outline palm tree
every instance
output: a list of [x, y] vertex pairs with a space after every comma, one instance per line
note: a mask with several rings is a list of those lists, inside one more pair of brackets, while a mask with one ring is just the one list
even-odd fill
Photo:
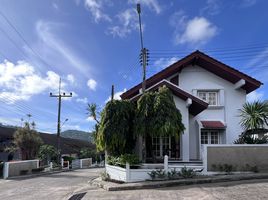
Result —
[[96, 104], [94, 103], [89, 104], [88, 102], [87, 112], [88, 110], [87, 114], [95, 120], [98, 125], [99, 123], [99, 119], [98, 121], [99, 113], [99, 112]]
[[250, 103], [248, 102], [244, 104], [242, 109], [240, 109], [240, 115], [241, 119], [240, 123], [245, 132], [249, 132], [253, 133], [256, 131], [260, 129], [264, 129], [268, 124], [268, 103], [266, 102], [257, 101]]

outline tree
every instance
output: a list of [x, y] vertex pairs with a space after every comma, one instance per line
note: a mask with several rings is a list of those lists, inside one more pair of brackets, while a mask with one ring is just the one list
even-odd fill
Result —
[[[266, 128], [268, 120], [268, 104], [265, 102], [256, 101], [251, 103], [248, 102], [244, 104], [242, 109], [239, 110], [241, 119], [240, 122], [241, 125], [244, 130], [239, 139], [235, 140], [234, 143], [237, 144], [261, 144], [266, 143], [268, 142], [267, 137], [268, 136], [262, 136], [265, 135], [263, 134], [268, 132]], [[258, 138], [255, 137], [255, 135], [258, 135]]]
[[108, 152], [110, 154], [115, 156], [127, 153], [132, 153], [135, 143], [135, 138], [133, 134], [133, 123], [135, 112], [134, 105], [130, 101], [122, 100], [114, 100], [108, 102], [105, 107], [101, 115], [101, 120], [97, 132], [97, 139], [98, 143], [97, 146], [100, 145], [103, 149], [105, 148]]
[[56, 161], [57, 159], [57, 151], [55, 147], [51, 145], [42, 145], [39, 150], [38, 153], [38, 157], [42, 160], [47, 162], [48, 163], [52, 161]]
[[88, 110], [87, 115], [88, 113], [89, 117], [92, 117], [96, 122], [98, 124], [100, 123], [98, 119], [99, 115], [99, 113], [98, 109], [97, 104], [93, 103], [88, 103], [87, 112]]
[[154, 111], [155, 113], [153, 121], [154, 121], [154, 134], [158, 136], [173, 136], [178, 137], [180, 133], [182, 133], [185, 129], [184, 125], [182, 122], [182, 117], [180, 112], [177, 108], [174, 101], [173, 96], [170, 90], [165, 86], [162, 86], [156, 94], [154, 106]]
[[43, 142], [41, 138], [35, 129], [35, 124], [33, 123], [25, 122], [24, 126], [20, 128], [17, 129], [14, 135], [14, 140], [13, 142], [16, 148], [20, 150], [22, 158], [22, 160], [26, 160], [35, 159], [37, 156], [38, 151]]
[[254, 134], [254, 130], [262, 129], [265, 128], [265, 125], [268, 125], [268, 103], [258, 101], [254, 101], [256, 102], [250, 103], [248, 102], [244, 104], [242, 109], [239, 110], [241, 119], [240, 123], [244, 131], [250, 131]]
[[151, 92], [146, 93], [138, 100], [137, 105], [137, 111], [135, 123], [135, 131], [136, 135], [140, 135], [147, 136], [145, 135], [156, 136], [173, 136], [177, 137], [183, 132], [185, 128], [182, 122], [182, 117], [180, 111], [176, 107], [171, 91], [165, 86], [159, 88], [159, 91], [153, 93]]

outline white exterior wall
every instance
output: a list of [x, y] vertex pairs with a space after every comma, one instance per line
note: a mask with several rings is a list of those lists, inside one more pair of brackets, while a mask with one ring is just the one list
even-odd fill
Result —
[[190, 144], [189, 145], [190, 140], [189, 133], [189, 112], [187, 107], [186, 106], [186, 101], [183, 100], [175, 96], [174, 95], [174, 99], [176, 107], [180, 110], [182, 117], [182, 123], [184, 124], [185, 128], [184, 132], [181, 136], [180, 140], [181, 152], [180, 154], [184, 162], [185, 161], [189, 161], [190, 156], [190, 152], [189, 148]]
[[[199, 159], [200, 137], [200, 132], [196, 122], [204, 120], [205, 121], [222, 121], [226, 126], [226, 132], [221, 132], [221, 142], [223, 143], [232, 144], [234, 140], [238, 138], [239, 134], [241, 134], [242, 130], [239, 124], [240, 118], [238, 117], [239, 111], [237, 110], [241, 108], [246, 101], [246, 91], [242, 89], [235, 89], [234, 84], [198, 66], [188, 66], [183, 69], [179, 75], [179, 87], [188, 92], [196, 96], [198, 90], [219, 90], [219, 100], [220, 106], [214, 107], [210, 106], [205, 110], [194, 117], [189, 118], [188, 109], [182, 109], [182, 105], [184, 101], [176, 97], [174, 98], [176, 105], [181, 111], [183, 119], [183, 122], [186, 128], [185, 133], [182, 140], [182, 144], [183, 151], [189, 152], [190, 159]], [[190, 142], [190, 149], [185, 149], [189, 142]], [[186, 138], [186, 134], [190, 136]], [[183, 144], [186, 141], [186, 145]], [[188, 156], [185, 153], [184, 156]], [[187, 141], [188, 138], [190, 141]]]

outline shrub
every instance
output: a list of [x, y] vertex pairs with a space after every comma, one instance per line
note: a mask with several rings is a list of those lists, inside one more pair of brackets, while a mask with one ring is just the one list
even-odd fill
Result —
[[126, 154], [122, 155], [118, 157], [112, 156], [108, 156], [107, 161], [108, 164], [111, 165], [123, 167], [125, 167], [126, 163], [128, 163], [131, 165], [129, 166], [138, 165], [140, 162], [138, 156], [134, 154]]
[[171, 179], [179, 178], [180, 173], [175, 170], [175, 167], [174, 169], [167, 173], [168, 178]]
[[151, 179], [155, 180], [153, 179], [155, 179], [157, 174], [155, 170], [152, 171], [147, 174], [151, 177]]
[[193, 169], [189, 168], [183, 167], [180, 172], [179, 174], [184, 178], [193, 178], [196, 174], [196, 173]]

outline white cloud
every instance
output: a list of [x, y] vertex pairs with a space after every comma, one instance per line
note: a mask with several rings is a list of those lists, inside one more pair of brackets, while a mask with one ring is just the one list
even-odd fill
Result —
[[[47, 71], [46, 76], [42, 76], [36, 72], [33, 66], [28, 63], [24, 61], [19, 61], [15, 64], [9, 61], [5, 61], [2, 63], [0, 63], [0, 99], [8, 100], [10, 104], [20, 100], [29, 100], [33, 96], [45, 92], [49, 90], [53, 92], [57, 91], [58, 87], [59, 79], [59, 75], [52, 71]], [[65, 87], [67, 83], [63, 82], [62, 83], [63, 90]]]
[[97, 82], [93, 79], [89, 79], [87, 83], [87, 85], [89, 88], [90, 89], [95, 91], [96, 90]]
[[162, 9], [157, 0], [129, 0], [128, 2], [132, 4], [135, 4], [140, 3], [142, 8], [144, 6], [145, 6], [152, 10], [158, 14], [161, 13]]
[[94, 118], [90, 116], [85, 120], [91, 122], [95, 122]]
[[100, 0], [85, 0], [85, 6], [91, 13], [93, 17], [95, 22], [98, 23], [100, 20], [109, 21], [109, 22], [112, 21], [110, 17], [105, 13], [104, 14], [103, 9], [104, 3], [106, 6], [107, 2], [108, 1]]
[[84, 98], [78, 98], [77, 97], [76, 102], [80, 103], [84, 103], [84, 104], [88, 103], [88, 99], [86, 97]]
[[[66, 68], [66, 65], [73, 67], [79, 72], [87, 76], [92, 68], [91, 67], [91, 66], [82, 59], [75, 54], [72, 50], [72, 48], [69, 48], [66, 44], [66, 42], [60, 40], [54, 33], [54, 31], [60, 28], [64, 27], [64, 25], [58, 23], [48, 22], [40, 20], [36, 24], [36, 31], [41, 43], [42, 44], [35, 48], [39, 48], [45, 52], [41, 52], [46, 56], [49, 55], [52, 57], [48, 57], [47, 60], [53, 60], [53, 62], [56, 62], [59, 57], [60, 59], [61, 60], [57, 63], [61, 66], [58, 68], [62, 70], [62, 66], [63, 64]], [[56, 66], [54, 65], [54, 67], [58, 67]]]
[[108, 34], [110, 34], [114, 36], [114, 37], [117, 36], [122, 38], [125, 37], [133, 31], [139, 29], [139, 26], [137, 13], [135, 9], [131, 8], [132, 9], [128, 9], [121, 13], [116, 16], [116, 17], [119, 21], [119, 24], [112, 26], [108, 28]]
[[174, 63], [178, 61], [178, 57], [173, 57], [169, 58], [160, 58], [154, 62], [154, 66], [158, 68], [159, 69], [163, 69]]
[[261, 92], [254, 91], [250, 93], [247, 95], [247, 101], [250, 102], [257, 101], [258, 100], [262, 100], [262, 99], [264, 95], [264, 94], [265, 93]]
[[205, 14], [203, 13], [210, 15], [216, 15], [220, 13], [221, 12], [222, 4], [220, 0], [207, 0], [206, 3], [205, 8], [204, 6], [201, 10], [201, 14]]
[[183, 44], [187, 43], [193, 45], [199, 45], [204, 44], [206, 43], [216, 35], [218, 31], [218, 28], [214, 25], [207, 19], [203, 17], [195, 17], [189, 20], [182, 10], [178, 12], [174, 13], [170, 20], [170, 24], [175, 28], [174, 35], [174, 40], [175, 44]]
[[76, 83], [75, 82], [75, 79], [73, 75], [72, 74], [68, 74], [66, 78], [67, 78], [68, 81], [72, 84]]
[[[114, 93], [114, 100], [121, 100], [121, 99], [120, 95], [124, 93], [125, 91], [126, 93], [126, 88], [122, 91], [121, 91]], [[105, 104], [106, 103], [111, 100], [111, 96], [109, 96], [109, 98], [105, 100]]]

